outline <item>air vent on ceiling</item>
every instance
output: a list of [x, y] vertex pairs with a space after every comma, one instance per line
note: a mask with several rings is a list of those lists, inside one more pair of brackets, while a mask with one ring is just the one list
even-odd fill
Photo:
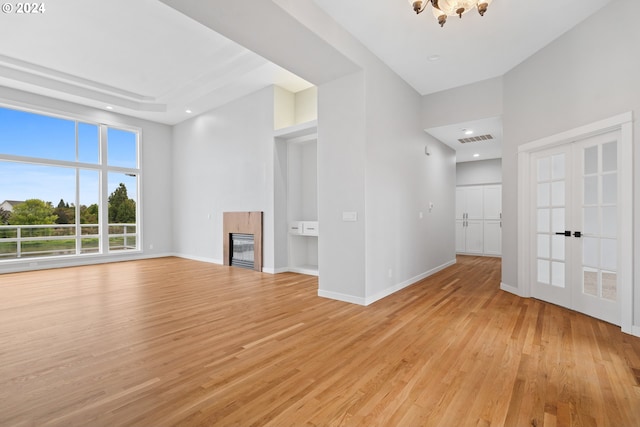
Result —
[[475, 142], [488, 140], [492, 140], [493, 136], [489, 134], [485, 134], [487, 135], [482, 135], [471, 137], [466, 138], [458, 139], [459, 142], [464, 144], [465, 143]]

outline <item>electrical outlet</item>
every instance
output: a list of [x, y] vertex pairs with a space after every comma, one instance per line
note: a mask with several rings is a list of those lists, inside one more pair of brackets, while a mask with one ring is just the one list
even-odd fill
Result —
[[393, 270], [392, 269], [388, 269], [388, 277], [391, 278], [392, 278], [393, 274]]

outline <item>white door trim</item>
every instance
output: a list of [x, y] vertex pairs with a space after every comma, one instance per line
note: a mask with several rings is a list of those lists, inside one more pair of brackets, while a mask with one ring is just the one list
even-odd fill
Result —
[[[621, 131], [620, 146], [622, 162], [619, 169], [619, 189], [620, 224], [622, 230], [632, 230], [633, 188], [633, 165], [632, 161], [633, 149], [633, 112], [628, 112], [521, 145], [518, 150], [518, 279], [520, 294], [524, 297], [530, 297], [532, 284], [530, 280], [530, 232], [531, 228], [529, 187], [530, 171], [530, 157], [532, 152], [542, 149], [550, 148], [603, 133], [619, 129]], [[619, 240], [620, 253], [632, 254], [623, 258], [620, 273], [620, 283], [628, 285], [620, 287], [620, 295], [622, 303], [621, 310], [621, 328], [623, 332], [640, 336], [637, 329], [633, 327], [633, 246], [632, 233], [621, 233]]]

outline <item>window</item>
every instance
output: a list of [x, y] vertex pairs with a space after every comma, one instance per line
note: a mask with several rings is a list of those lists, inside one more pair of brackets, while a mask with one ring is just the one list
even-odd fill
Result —
[[0, 262], [26, 258], [60, 256], [79, 256], [87, 254], [105, 254], [139, 249], [139, 182], [141, 174], [139, 164], [139, 133], [135, 130], [0, 107], [0, 235]]

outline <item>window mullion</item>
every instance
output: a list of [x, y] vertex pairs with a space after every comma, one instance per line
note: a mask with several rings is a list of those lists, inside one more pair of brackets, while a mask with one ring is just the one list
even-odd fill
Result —
[[101, 245], [101, 253], [106, 254], [109, 250], [109, 236], [108, 195], [108, 169], [107, 160], [108, 156], [107, 137], [107, 131], [108, 127], [105, 125], [100, 125], [100, 164], [101, 168], [100, 177], [100, 193], [99, 197], [100, 201], [99, 218], [99, 230]]

